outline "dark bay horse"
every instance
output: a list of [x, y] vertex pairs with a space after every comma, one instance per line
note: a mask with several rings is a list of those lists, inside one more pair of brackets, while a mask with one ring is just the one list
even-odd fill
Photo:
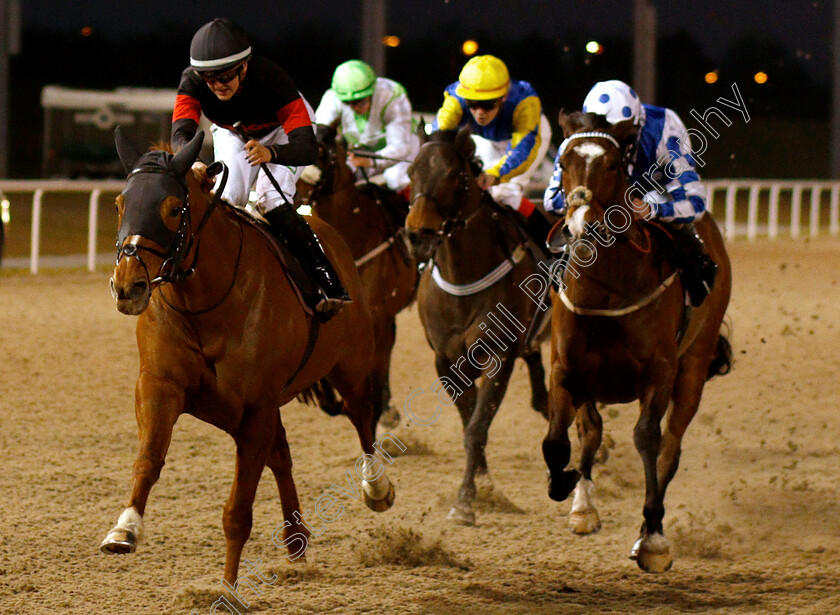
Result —
[[450, 518], [465, 525], [474, 523], [475, 478], [487, 474], [485, 449], [489, 427], [501, 403], [517, 357], [522, 357], [528, 365], [532, 390], [531, 407], [545, 415], [547, 399], [539, 341], [547, 334], [547, 310], [543, 312], [520, 286], [538, 270], [539, 250], [516, 228], [510, 216], [478, 186], [473, 159], [475, 148], [468, 129], [433, 133], [429, 142], [424, 144], [410, 169], [412, 202], [405, 226], [407, 242], [417, 261], [428, 262], [418, 288], [418, 313], [435, 356], [438, 381], [454, 399], [463, 423], [466, 467], [456, 506], [450, 511]]
[[[134, 466], [134, 481], [128, 505], [100, 547], [106, 553], [133, 553], [142, 534], [147, 498], [163, 467], [175, 421], [186, 412], [231, 434], [236, 444], [236, 476], [222, 517], [227, 545], [224, 579], [232, 584], [237, 576], [242, 549], [251, 532], [253, 500], [264, 466], [271, 468], [277, 482], [285, 521], [285, 540], [310, 533], [301, 522], [299, 503], [291, 471], [292, 463], [279, 408], [318, 380], [326, 377], [344, 398], [344, 411], [356, 429], [363, 450], [362, 483], [365, 503], [374, 510], [386, 510], [393, 503], [394, 489], [375, 456], [371, 419], [375, 404], [371, 384], [372, 326], [349, 249], [334, 230], [319, 220], [310, 221], [354, 301], [312, 336], [313, 318], [305, 312], [285, 274], [268, 234], [247, 216], [211, 196], [213, 182], [205, 165], [193, 164], [200, 150], [203, 132], [175, 155], [160, 150], [142, 154], [118, 129], [117, 144], [121, 159], [129, 174], [125, 189], [116, 201], [119, 216], [118, 261], [110, 282], [119, 312], [138, 316], [137, 329], [140, 369], [135, 391], [139, 449]], [[284, 542], [291, 553], [301, 545]]]
[[[350, 248], [358, 268], [363, 294], [372, 316], [376, 346], [374, 357], [374, 376], [380, 384], [381, 402], [374, 411], [374, 422], [386, 413], [393, 418], [388, 426], [394, 426], [393, 419], [399, 420], [398, 412], [389, 405], [391, 400], [389, 377], [392, 351], [396, 338], [396, 315], [414, 300], [418, 277], [416, 263], [406, 254], [405, 247], [397, 232], [403, 221], [398, 219], [399, 197], [395, 194], [372, 185], [356, 186], [353, 172], [346, 163], [346, 143], [340, 138], [335, 127], [318, 124], [316, 130], [319, 152], [317, 163], [321, 176], [313, 186], [300, 182], [295, 204], [309, 204], [313, 214], [337, 230]], [[334, 414], [332, 397], [326, 387], [321, 386], [316, 389], [319, 394], [319, 401], [327, 412]]]
[[[575, 491], [569, 525], [574, 533], [585, 534], [599, 530], [600, 520], [591, 499], [593, 459], [601, 441], [602, 421], [595, 403], [625, 403], [639, 399], [641, 412], [634, 430], [634, 442], [644, 464], [646, 491], [641, 532], [631, 554], [643, 571], [665, 572], [673, 562], [662, 526], [665, 490], [677, 470], [683, 434], [697, 411], [705, 382], [714, 375], [726, 373], [731, 365], [731, 347], [721, 329], [731, 290], [731, 268], [719, 229], [708, 212], [695, 224], [719, 270], [714, 288], [701, 306], [686, 312], [683, 287], [666, 254], [669, 246], [663, 231], [642, 220], [641, 201], [627, 201], [628, 181], [623, 159], [626, 144], [635, 139], [636, 129], [629, 120], [612, 126], [595, 114], [577, 113], [559, 116], [565, 139], [561, 159], [567, 206], [565, 220], [570, 235], [573, 257], [562, 279], [561, 293], [552, 293], [552, 344], [549, 401], [550, 426], [542, 447], [550, 473], [549, 496], [559, 502]], [[565, 470], [570, 458], [568, 428], [575, 417], [582, 449], [579, 470]], [[659, 425], [666, 416], [664, 433]]]

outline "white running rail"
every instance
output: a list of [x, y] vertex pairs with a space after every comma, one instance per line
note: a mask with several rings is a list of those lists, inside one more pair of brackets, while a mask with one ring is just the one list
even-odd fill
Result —
[[98, 211], [99, 199], [102, 192], [121, 192], [124, 186], [124, 181], [107, 180], [0, 180], [0, 190], [4, 193], [33, 192], [31, 230], [30, 261], [30, 273], [37, 274], [40, 255], [40, 233], [42, 214], [42, 203], [43, 195], [48, 192], [59, 192], [90, 193], [88, 212], [88, 236], [87, 267], [89, 271], [94, 271], [96, 266], [96, 247]]
[[[727, 238], [746, 237], [749, 241], [763, 235], [775, 240], [785, 231], [792, 238], [800, 238], [802, 231], [803, 213], [807, 213], [808, 237], [815, 237], [826, 231], [833, 237], [840, 235], [840, 182], [812, 180], [776, 180], [721, 179], [703, 181], [707, 191], [708, 210], [717, 213]], [[121, 192], [125, 182], [116, 180], [0, 180], [0, 191], [7, 193], [33, 193], [29, 269], [32, 274], [38, 273], [40, 254], [40, 235], [43, 195], [49, 192], [62, 192], [89, 193], [87, 269], [94, 272], [96, 266], [96, 246], [99, 199], [103, 192]], [[721, 219], [718, 205], [723, 202], [723, 218]]]

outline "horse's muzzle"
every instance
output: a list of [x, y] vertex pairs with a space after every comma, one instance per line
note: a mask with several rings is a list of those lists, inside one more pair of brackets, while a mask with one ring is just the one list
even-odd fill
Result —
[[428, 262], [433, 256], [442, 240], [440, 233], [433, 229], [425, 227], [415, 230], [405, 228], [402, 234], [405, 242], [412, 257], [418, 262]]
[[137, 280], [132, 282], [126, 286], [118, 282], [116, 271], [110, 280], [110, 285], [111, 293], [116, 302], [116, 306], [119, 312], [129, 315], [138, 315], [144, 311], [148, 305], [151, 294], [149, 281], [143, 279]]

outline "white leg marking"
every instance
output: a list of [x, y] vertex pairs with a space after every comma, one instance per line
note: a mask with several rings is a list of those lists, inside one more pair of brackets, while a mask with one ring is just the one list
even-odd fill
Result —
[[581, 478], [575, 487], [573, 505], [572, 503], [571, 513], [582, 513], [594, 509], [592, 501], [592, 495], [594, 488], [594, 483], [590, 480]]
[[126, 508], [120, 516], [116, 528], [123, 529], [130, 531], [135, 537], [138, 543], [140, 542], [143, 536], [144, 526], [142, 517], [135, 507], [129, 507], [131, 508]]

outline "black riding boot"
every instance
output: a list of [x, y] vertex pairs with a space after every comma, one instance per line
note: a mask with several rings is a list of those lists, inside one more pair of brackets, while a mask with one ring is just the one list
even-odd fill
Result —
[[263, 214], [264, 218], [268, 221], [275, 233], [299, 258], [301, 263], [320, 288], [324, 295], [311, 307], [325, 319], [332, 317], [351, 301], [338, 276], [325, 254], [319, 240], [303, 217], [299, 215], [288, 205], [281, 205]]
[[707, 253], [703, 241], [697, 233], [692, 223], [672, 224], [667, 227], [673, 234], [673, 243], [675, 250], [676, 265], [682, 270], [681, 280], [688, 293], [691, 303], [696, 307], [700, 306], [713, 287], [717, 272], [717, 266]]

